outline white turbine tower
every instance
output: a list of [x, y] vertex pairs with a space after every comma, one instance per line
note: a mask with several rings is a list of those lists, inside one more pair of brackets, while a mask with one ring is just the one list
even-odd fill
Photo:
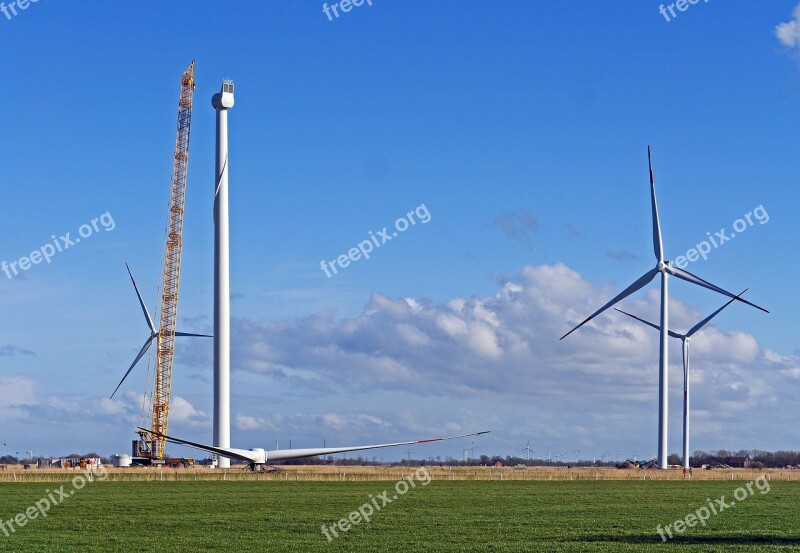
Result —
[[463, 452], [463, 457], [464, 463], [466, 463], [474, 456], [475, 444], [473, 441], [470, 446], [470, 447], [464, 449]]
[[[234, 86], [232, 81], [224, 80], [221, 91], [212, 97], [212, 105], [216, 111], [216, 152], [214, 218], [215, 229], [214, 306], [214, 415], [213, 442], [215, 447], [223, 449], [230, 448], [230, 294], [229, 271], [228, 146], [227, 110], [234, 106]], [[218, 468], [230, 468], [230, 458], [221, 456], [218, 459]]]
[[[736, 300], [732, 299], [725, 304], [710, 315], [691, 328], [686, 334], [682, 334], [669, 330], [668, 334], [671, 337], [680, 339], [682, 342], [684, 377], [683, 425], [683, 468], [689, 469], [689, 434], [690, 418], [689, 413], [690, 409], [689, 384], [690, 369], [689, 352], [689, 348], [692, 336], [702, 328], [728, 306]], [[653, 323], [638, 317], [622, 310], [616, 308], [614, 309], [653, 328], [660, 331], [660, 327]], [[747, 292], [746, 288], [737, 298]]]
[[660, 273], [661, 277], [661, 297], [659, 379], [659, 412], [658, 465], [660, 469], [668, 468], [667, 460], [668, 450], [668, 335], [668, 277], [671, 275], [745, 303], [768, 313], [768, 311], [680, 268], [671, 266], [669, 261], [664, 260], [663, 246], [651, 158], [651, 151], [648, 145], [648, 157], [650, 181], [653, 242], [656, 266], [648, 271], [627, 288], [559, 339], [562, 340], [606, 310], [647, 285]]

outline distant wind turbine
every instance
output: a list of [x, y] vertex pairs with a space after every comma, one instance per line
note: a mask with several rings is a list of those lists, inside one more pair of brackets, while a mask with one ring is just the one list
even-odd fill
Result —
[[647, 285], [660, 273], [661, 277], [661, 307], [659, 375], [659, 418], [658, 463], [660, 469], [668, 468], [667, 460], [668, 452], [668, 309], [669, 302], [668, 289], [668, 279], [670, 275], [716, 292], [754, 307], [768, 313], [768, 311], [678, 267], [674, 267], [664, 259], [663, 243], [656, 197], [650, 147], [648, 145], [648, 157], [650, 181], [653, 245], [657, 265], [647, 272], [619, 294], [559, 339], [562, 340], [606, 310]]
[[[689, 387], [689, 373], [690, 369], [689, 354], [689, 346], [693, 335], [703, 327], [738, 298], [748, 291], [746, 289], [735, 298], [728, 301], [728, 302], [691, 328], [686, 334], [682, 334], [669, 330], [668, 333], [670, 337], [679, 338], [682, 342], [684, 377], [683, 425], [683, 468], [689, 469], [689, 412], [690, 408]], [[614, 309], [655, 329], [660, 331], [660, 327], [653, 323], [645, 320], [619, 309]]]
[[527, 456], [527, 460], [530, 461], [531, 459], [532, 450], [530, 447], [530, 441], [528, 441], [526, 447], [520, 450], [519, 453], [525, 453]]

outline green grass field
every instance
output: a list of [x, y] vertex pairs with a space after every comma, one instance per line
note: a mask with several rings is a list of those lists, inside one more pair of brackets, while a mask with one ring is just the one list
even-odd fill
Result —
[[[48, 517], [32, 520], [7, 537], [0, 531], [0, 551], [26, 552], [161, 551], [195, 552], [216, 550], [274, 552], [356, 551], [361, 552], [412, 551], [452, 552], [457, 551], [661, 551], [679, 549], [687, 551], [800, 551], [800, 483], [773, 481], [768, 494], [756, 493], [735, 507], [711, 517], [706, 527], [696, 526], [665, 545], [656, 532], [656, 526], [670, 524], [723, 495], [729, 500], [742, 481], [654, 481], [504, 482], [434, 481], [425, 487], [419, 485], [374, 514], [370, 522], [362, 522], [329, 543], [321, 531], [322, 523], [332, 524], [386, 489], [394, 496], [393, 482], [106, 482], [93, 482], [50, 510]], [[48, 483], [0, 484], [0, 519], [9, 520], [61, 484]]]

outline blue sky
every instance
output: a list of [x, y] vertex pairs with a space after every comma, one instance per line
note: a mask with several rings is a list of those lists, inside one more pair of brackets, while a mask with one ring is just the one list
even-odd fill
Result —
[[[236, 82], [236, 106], [230, 113], [235, 445], [349, 443], [491, 429], [483, 450], [506, 455], [530, 442], [535, 452], [581, 449], [581, 456], [656, 454], [657, 338], [610, 314], [560, 344], [557, 338], [651, 266], [646, 149], [652, 143], [666, 253], [672, 259], [761, 205], [767, 216], [688, 269], [732, 291], [749, 287], [751, 299], [773, 311], [769, 316], [738, 305], [723, 314], [697, 344], [694, 448], [797, 448], [792, 417], [800, 390], [796, 228], [800, 87], [796, 27], [774, 28], [793, 19], [794, 0], [758, 5], [743, 1], [698, 3], [667, 23], [656, 2], [505, 2], [501, 4], [376, 0], [329, 22], [319, 2], [176, 2], [151, 5], [43, 0], [9, 19], [0, 14], [3, 142], [0, 261], [11, 262], [108, 212], [115, 225], [11, 279], [0, 273], [0, 415], [7, 452], [127, 451], [146, 382], [146, 362], [135, 371], [119, 400], [106, 400], [147, 334], [123, 264], [129, 262], [153, 311], [157, 299], [180, 73], [197, 59], [180, 310], [183, 330], [210, 331], [212, 310], [212, 217], [214, 113], [209, 100], [225, 77]], [[183, 342], [176, 352], [172, 430], [179, 436], [209, 441], [211, 345]], [[423, 203], [432, 217], [329, 279], [320, 267]], [[678, 282], [671, 287], [674, 325], [686, 328], [723, 303], [722, 298]], [[673, 353], [670, 451], [680, 448], [679, 356]], [[656, 316], [656, 285], [624, 304], [644, 315]], [[462, 443], [416, 450], [416, 455], [461, 455]]]

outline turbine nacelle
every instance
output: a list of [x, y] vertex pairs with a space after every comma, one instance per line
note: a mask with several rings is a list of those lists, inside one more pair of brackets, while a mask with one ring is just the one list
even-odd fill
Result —
[[226, 110], [232, 108], [235, 102], [234, 97], [234, 83], [229, 80], [224, 80], [222, 86], [222, 88], [220, 92], [212, 96], [212, 106], [217, 110]]

